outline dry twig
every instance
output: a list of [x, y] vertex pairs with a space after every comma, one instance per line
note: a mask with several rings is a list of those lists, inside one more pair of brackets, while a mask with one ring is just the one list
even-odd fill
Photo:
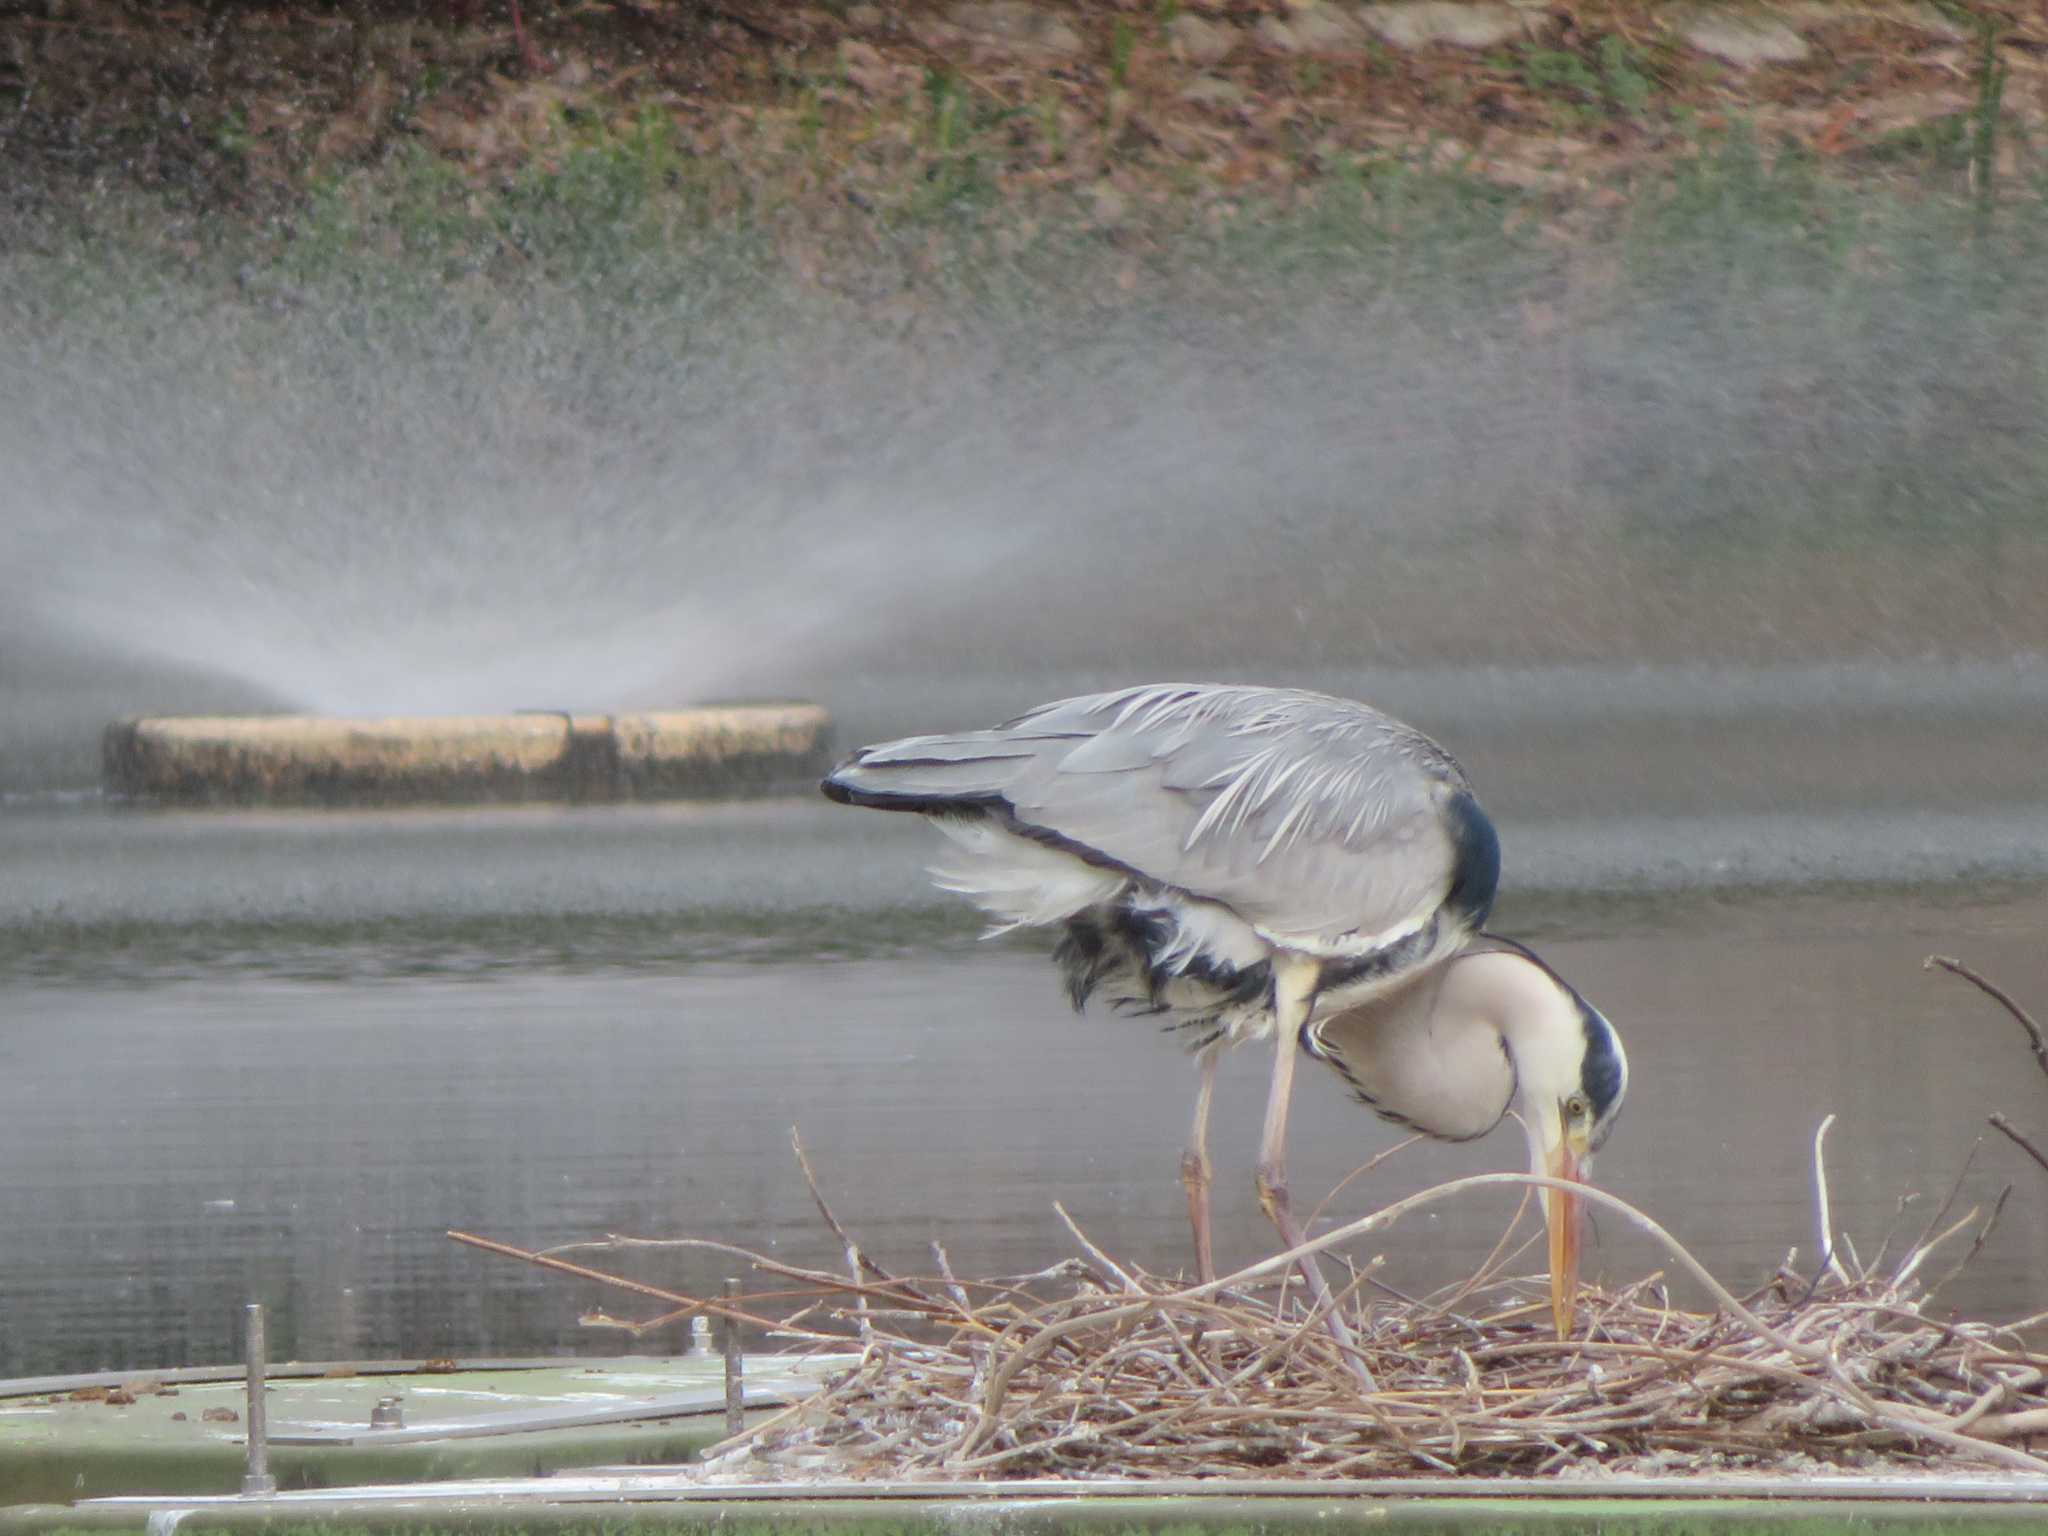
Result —
[[[2034, 1057], [2044, 1073], [2048, 1073], [2048, 1040], [2039, 1024], [2009, 994], [1967, 965], [1953, 957], [1929, 955], [1923, 963], [1923, 969], [1942, 969], [1969, 981], [2002, 1006], [2024, 1031]], [[2044, 1170], [2048, 1170], [2048, 1158], [2038, 1146], [2015, 1127], [2006, 1115], [1998, 1111], [1989, 1116], [1988, 1123], [2022, 1149]]]
[[2044, 1073], [2048, 1073], [2048, 1037], [2025, 1009], [2002, 989], [1962, 962], [1952, 957], [1931, 954], [1923, 963], [1923, 969], [1942, 969], [1969, 981], [2003, 1007], [2025, 1032], [2034, 1057]]
[[2022, 1149], [2039, 1165], [2048, 1171], [2048, 1156], [2032, 1141], [2018, 1130], [2002, 1112], [1995, 1112], [1988, 1119], [1988, 1124], [2006, 1136]]

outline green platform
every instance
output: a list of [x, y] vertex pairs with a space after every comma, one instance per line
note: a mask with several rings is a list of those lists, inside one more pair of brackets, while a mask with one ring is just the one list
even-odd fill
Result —
[[191, 1536], [214, 1532], [313, 1533], [470, 1533], [511, 1536], [515, 1533], [684, 1531], [709, 1536], [1231, 1536], [1478, 1536], [1514, 1532], [1551, 1536], [1707, 1536], [1711, 1533], [1805, 1536], [2039, 1533], [2048, 1527], [2048, 1505], [1988, 1497], [1732, 1497], [1689, 1488], [1683, 1496], [1570, 1496], [1557, 1490], [1517, 1497], [1470, 1492], [1404, 1495], [1381, 1485], [1356, 1490], [1239, 1484], [1212, 1492], [994, 1486], [985, 1490], [868, 1489], [826, 1497], [800, 1490], [697, 1491], [681, 1495], [615, 1480], [610, 1489], [572, 1476], [554, 1491], [528, 1484], [479, 1487], [462, 1493], [389, 1490], [198, 1504], [138, 1500], [0, 1511], [0, 1536], [99, 1531]]
[[[705, 1485], [698, 1452], [724, 1436], [722, 1362], [709, 1356], [671, 1360], [470, 1362], [455, 1370], [422, 1370], [418, 1364], [274, 1367], [267, 1400], [275, 1494], [242, 1496], [244, 1383], [230, 1370], [171, 1372], [125, 1385], [132, 1402], [107, 1399], [122, 1377], [65, 1378], [0, 1387], [0, 1536], [101, 1531], [187, 1536], [213, 1532], [510, 1536], [516, 1533], [684, 1531], [720, 1536], [1431, 1536], [1524, 1532], [1547, 1536], [1686, 1536], [1719, 1532], [1800, 1536], [2048, 1533], [2048, 1479], [2008, 1475], [1539, 1479], [1426, 1478], [1363, 1482], [1018, 1482], [958, 1484]], [[797, 1364], [751, 1356], [744, 1375], [756, 1414], [807, 1392], [847, 1357]], [[405, 1423], [371, 1427], [371, 1411], [394, 1397]]]
[[[688, 1464], [724, 1435], [723, 1361], [706, 1356], [673, 1360], [640, 1359], [467, 1363], [457, 1371], [422, 1371], [417, 1362], [272, 1367], [268, 1397], [270, 1468], [281, 1491], [539, 1474], [600, 1465]], [[182, 1496], [239, 1494], [245, 1467], [245, 1384], [237, 1369], [225, 1368], [0, 1383], [0, 1506], [65, 1502], [128, 1494]], [[813, 1387], [830, 1362], [793, 1367], [772, 1357], [752, 1357], [745, 1378], [750, 1408], [772, 1408]], [[404, 1427], [372, 1430], [370, 1418], [379, 1401], [396, 1397]]]

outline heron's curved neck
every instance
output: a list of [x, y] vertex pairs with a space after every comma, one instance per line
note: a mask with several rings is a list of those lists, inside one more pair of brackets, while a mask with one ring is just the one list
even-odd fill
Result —
[[1441, 1138], [1466, 1139], [1484, 1135], [1513, 1107], [1534, 1134], [1554, 1132], [1562, 1101], [1574, 1090], [1580, 1050], [1578, 1016], [1570, 995], [1540, 966], [1512, 952], [1467, 952], [1399, 990], [1317, 1019], [1310, 1025], [1311, 1046], [1379, 1113]]
[[[1584, 1027], [1577, 1000], [1561, 982], [1529, 958], [1510, 952], [1487, 952], [1466, 957], [1456, 969], [1465, 971], [1464, 983], [1480, 996], [1514, 1066], [1515, 1080], [1512, 1105], [1524, 1128], [1531, 1174], [1555, 1177], [1565, 1170], [1555, 1161], [1563, 1143], [1564, 1103], [1578, 1089], [1585, 1046]], [[1542, 1198], [1547, 1217], [1554, 1220], [1559, 1209], [1556, 1191], [1545, 1189]]]
[[1445, 1005], [1474, 1012], [1497, 1030], [1515, 1070], [1514, 1108], [1528, 1120], [1532, 1114], [1550, 1113], [1577, 1088], [1584, 1043], [1580, 1014], [1568, 990], [1541, 966], [1520, 955], [1505, 951], [1468, 954], [1454, 962], [1445, 978]]

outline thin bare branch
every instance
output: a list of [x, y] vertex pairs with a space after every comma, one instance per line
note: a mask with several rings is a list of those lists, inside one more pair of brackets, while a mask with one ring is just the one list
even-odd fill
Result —
[[894, 1278], [865, 1255], [833, 1213], [824, 1198], [802, 1143], [798, 1129], [791, 1126], [791, 1143], [794, 1155], [817, 1209], [826, 1223], [840, 1240], [847, 1257], [852, 1277], [857, 1283], [865, 1277], [894, 1284]]
[[2015, 1143], [2045, 1170], [2048, 1170], [2048, 1156], [2028, 1138], [2017, 1129], [2003, 1113], [1992, 1113], [1987, 1122]]
[[2048, 1037], [2030, 1015], [2005, 991], [1962, 962], [1952, 957], [1931, 955], [1923, 963], [1923, 969], [1942, 969], [1969, 981], [2003, 1007], [2025, 1032], [2034, 1057], [2044, 1074], [2048, 1074]]

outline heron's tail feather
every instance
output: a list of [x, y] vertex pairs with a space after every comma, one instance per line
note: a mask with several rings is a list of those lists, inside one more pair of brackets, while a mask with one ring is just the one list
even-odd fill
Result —
[[825, 777], [821, 786], [826, 796], [842, 803], [931, 814], [978, 809], [1005, 800], [1005, 791], [1038, 757], [1030, 745], [1000, 732], [980, 731], [941, 736], [914, 737], [864, 748], [850, 755]]
[[951, 842], [950, 858], [930, 871], [939, 887], [968, 897], [995, 921], [990, 932], [1061, 922], [1093, 906], [1113, 900], [1128, 882], [1121, 873], [1096, 867], [1058, 849], [1015, 835], [989, 819], [936, 815], [931, 818]]

